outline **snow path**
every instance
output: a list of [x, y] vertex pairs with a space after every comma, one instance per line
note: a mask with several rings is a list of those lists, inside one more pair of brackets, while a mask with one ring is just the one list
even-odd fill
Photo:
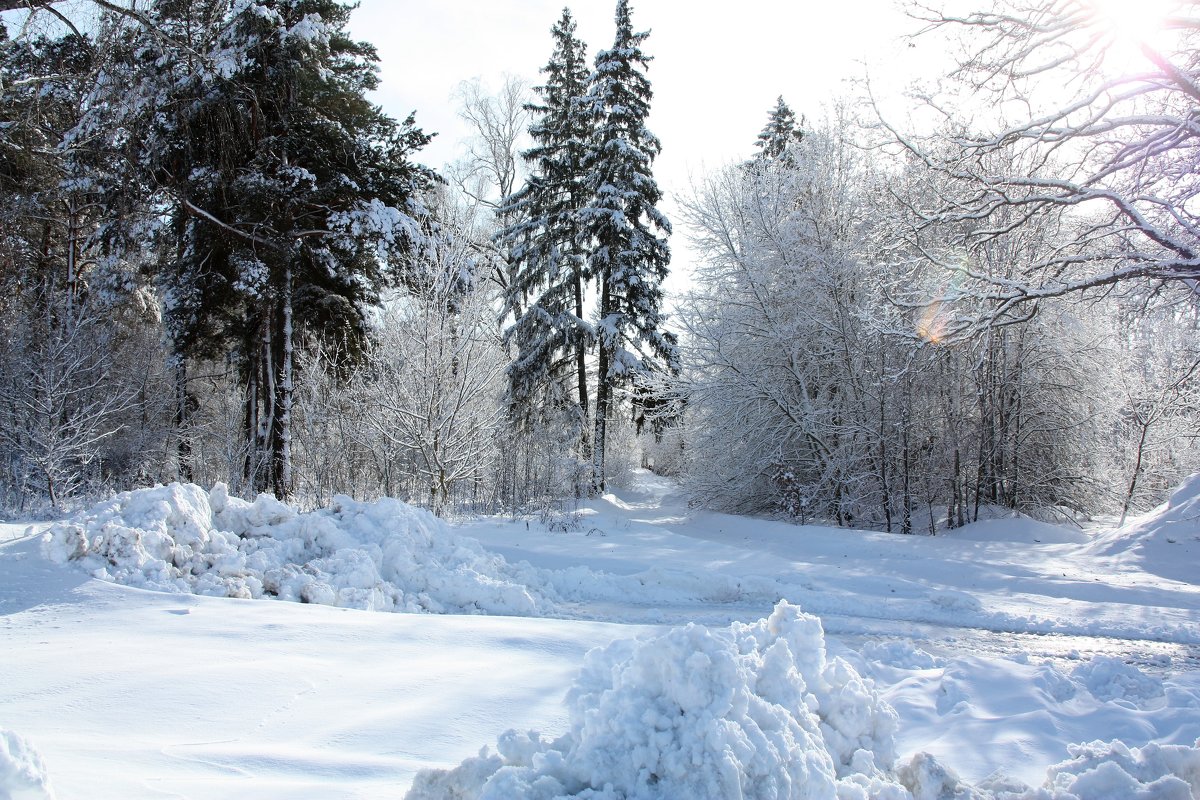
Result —
[[[634, 487], [578, 510], [576, 531], [550, 533], [535, 522], [482, 520], [464, 524], [460, 530], [511, 561], [525, 560], [552, 570], [580, 564], [621, 575], [636, 575], [650, 563], [663, 566], [645, 578], [648, 591], [590, 598], [570, 607], [575, 617], [671, 624], [697, 619], [713, 625], [765, 616], [781, 596], [822, 618], [828, 632], [847, 636], [900, 636], [995, 654], [1022, 652], [1053, 659], [1108, 653], [1152, 666], [1166, 657], [1200, 665], [1200, 586], [1157, 576], [1115, 557], [1096, 556], [1075, 542], [1038, 542], [1035, 538], [1066, 538], [1072, 531], [1027, 520], [991, 521], [939, 537], [914, 537], [796, 525], [688, 509], [672, 482], [643, 471]], [[982, 530], [1001, 537], [991, 541], [973, 538]], [[711, 587], [707, 597], [695, 597], [695, 587]]]

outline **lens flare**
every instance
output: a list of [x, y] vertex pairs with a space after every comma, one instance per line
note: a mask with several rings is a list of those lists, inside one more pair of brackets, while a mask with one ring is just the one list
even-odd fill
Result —
[[916, 330], [918, 337], [925, 342], [932, 344], [939, 344], [946, 335], [950, 316], [946, 301], [936, 300], [927, 305], [917, 321]]

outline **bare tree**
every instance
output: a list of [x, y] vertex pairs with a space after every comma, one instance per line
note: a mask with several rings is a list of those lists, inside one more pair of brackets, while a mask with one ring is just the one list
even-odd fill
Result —
[[10, 460], [10, 476], [22, 495], [43, 492], [55, 510], [84, 483], [99, 480], [102, 444], [121, 430], [119, 414], [134, 404], [135, 394], [111, 381], [110, 331], [92, 308], [80, 303], [69, 309], [50, 300], [37, 317], [28, 317], [22, 331], [8, 332], [23, 341], [6, 340], [0, 352], [0, 444]]
[[[926, 138], [889, 128], [911, 157], [944, 179], [940, 190], [913, 207], [915, 232], [929, 254], [954, 230], [961, 247], [952, 258], [934, 259], [962, 277], [962, 290], [986, 301], [981, 323], [1023, 320], [1039, 300], [1143, 280], [1181, 283], [1196, 292], [1200, 278], [1200, 183], [1190, 178], [1200, 143], [1200, 38], [1200, 21], [1189, 13], [1197, 4], [1189, 0], [1175, 3], [1175, 13], [1140, 31], [1105, 10], [1114, 5], [1080, 0], [1001, 0], [986, 10], [959, 16], [916, 4], [911, 13], [926, 24], [919, 37], [947, 34], [967, 50], [951, 76], [979, 108], [1023, 110], [1015, 123], [1001, 121], [978, 134], [962, 128]], [[1056, 230], [1053, 246], [1022, 262], [1014, 276], [998, 276], [979, 269], [974, 256], [982, 247], [1048, 220]], [[929, 96], [927, 102], [954, 118], [955, 112]]]
[[470, 478], [481, 484], [493, 458], [494, 435], [503, 417], [500, 397], [503, 364], [495, 322], [495, 298], [488, 290], [490, 284], [478, 285], [473, 274], [475, 263], [469, 251], [469, 242], [447, 240], [432, 254], [428, 281], [391, 302], [383, 314], [370, 364], [359, 377], [356, 390], [365, 421], [376, 441], [385, 443], [391, 459], [402, 462], [401, 470], [416, 478], [417, 495], [437, 513], [445, 513], [459, 484]]
[[473, 133], [465, 142], [466, 156], [451, 166], [448, 177], [462, 193], [484, 207], [495, 210], [503, 199], [512, 194], [520, 177], [521, 161], [519, 144], [526, 131], [530, 118], [528, 107], [530, 96], [526, 81], [507, 74], [499, 90], [493, 96], [479, 78], [460, 83], [456, 93], [460, 116]]

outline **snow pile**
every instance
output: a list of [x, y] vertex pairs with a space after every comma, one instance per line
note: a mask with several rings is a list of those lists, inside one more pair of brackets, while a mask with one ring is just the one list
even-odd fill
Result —
[[1072, 670], [1072, 677], [1084, 686], [1099, 701], [1123, 701], [1140, 708], [1148, 702], [1165, 696], [1162, 680], [1145, 674], [1135, 666], [1127, 664], [1116, 658], [1105, 656], [1098, 656]]
[[1118, 741], [1107, 742], [1096, 741], [1089, 744], [1069, 746], [1070, 759], [1049, 768], [1044, 786], [1033, 790], [999, 776], [990, 778], [977, 788], [961, 781], [956, 774], [927, 754], [921, 753], [896, 770], [899, 780], [911, 793], [913, 800], [1193, 800], [1200, 797], [1200, 741], [1196, 747], [1148, 745], [1141, 748], [1132, 748]]
[[1094, 546], [1097, 553], [1103, 555], [1132, 554], [1146, 571], [1186, 583], [1196, 583], [1200, 574], [1200, 472], [1186, 479], [1172, 494], [1167, 502], [1139, 519], [1100, 537]]
[[845, 660], [826, 658], [821, 621], [782, 601], [768, 618], [751, 625], [737, 623], [717, 631], [691, 624], [644, 641], [619, 641], [591, 652], [566, 699], [571, 729], [558, 740], [545, 741], [536, 733], [507, 732], [498, 740], [498, 756], [485, 751], [452, 770], [420, 772], [407, 800], [551, 798], [585, 797], [597, 800], [668, 798], [822, 798], [900, 800], [908, 793], [885, 774], [894, 759], [895, 713]]
[[97, 578], [143, 588], [241, 598], [275, 597], [280, 599], [362, 609], [470, 613], [532, 614], [552, 611], [555, 601], [528, 587], [520, 571], [498, 555], [486, 553], [476, 541], [455, 536], [435, 516], [390, 498], [367, 504], [339, 495], [329, 508], [303, 514], [265, 494], [250, 503], [230, 496], [220, 483], [210, 493], [195, 485], [174, 484], [119, 494], [78, 517], [51, 529], [44, 546], [46, 555], [58, 564], [73, 560]]
[[958, 541], [1023, 543], [1032, 544], [1085, 544], [1091, 541], [1089, 535], [1080, 530], [1062, 525], [1043, 522], [1021, 515], [1010, 516], [1007, 511], [1005, 517], [997, 519], [982, 519], [959, 528], [939, 532], [939, 536], [948, 537]]
[[52, 800], [53, 796], [41, 758], [27, 742], [15, 733], [0, 728], [0, 800]]
[[938, 668], [939, 662], [935, 657], [918, 647], [909, 638], [900, 640], [883, 640], [866, 642], [861, 649], [861, 656], [869, 662], [877, 663], [904, 670], [924, 670]]
[[1050, 768], [1046, 786], [1049, 793], [1028, 793], [1029, 800], [1040, 800], [1047, 797], [1057, 800], [1106, 800], [1111, 797], [1131, 800], [1191, 800], [1200, 796], [1200, 741], [1196, 747], [1147, 745], [1141, 748], [1130, 748], [1118, 741], [1107, 743], [1097, 741], [1089, 744], [1069, 746], [1071, 759]]

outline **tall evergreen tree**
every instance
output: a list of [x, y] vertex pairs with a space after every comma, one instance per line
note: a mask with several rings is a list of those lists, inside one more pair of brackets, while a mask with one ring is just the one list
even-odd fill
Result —
[[[408, 158], [429, 139], [410, 120], [398, 124], [365, 98], [377, 84], [374, 49], [348, 39], [345, 29], [352, 7], [330, 0], [256, 0], [236, 4], [164, 2], [153, 7], [154, 34], [140, 27], [93, 107], [113, 110], [125, 129], [141, 128], [143, 136], [125, 143], [142, 184], [153, 187], [171, 213], [168, 234], [175, 250], [161, 271], [171, 333], [179, 360], [230, 353], [241, 372], [244, 390], [245, 474], [247, 489], [291, 492], [291, 420], [294, 351], [301, 331], [337, 339], [341, 352], [352, 352], [365, 335], [365, 311], [387, 282], [400, 279], [413, 247], [423, 238], [414, 199], [430, 185], [431, 175]], [[92, 119], [92, 133], [112, 120]]]
[[802, 119], [798, 125], [794, 112], [779, 95], [776, 105], [769, 115], [769, 120], [757, 137], [755, 145], [761, 149], [758, 157], [764, 159], [775, 159], [786, 158], [789, 148], [803, 140]]
[[619, 0], [616, 11], [616, 33], [613, 47], [597, 54], [588, 97], [595, 122], [586, 164], [590, 200], [580, 213], [584, 234], [592, 248], [587, 269], [596, 278], [599, 295], [598, 376], [593, 453], [593, 491], [604, 489], [607, 421], [614, 405], [614, 389], [649, 369], [654, 358], [674, 369], [678, 361], [675, 335], [665, 330], [666, 317], [662, 312], [662, 283], [668, 272], [670, 223], [656, 206], [662, 196], [652, 173], [652, 162], [662, 149], [659, 141], [645, 126], [653, 93], [645, 71], [650, 59], [640, 48], [648, 32], [634, 32], [628, 0]]
[[514, 322], [505, 335], [516, 347], [516, 358], [508, 371], [510, 403], [515, 414], [526, 417], [537, 403], [565, 394], [574, 371], [575, 409], [580, 428], [581, 456], [587, 458], [589, 396], [586, 356], [595, 339], [595, 329], [584, 319], [584, 292], [587, 270], [578, 212], [587, 198], [584, 172], [592, 120], [586, 100], [589, 74], [585, 44], [575, 36], [576, 24], [566, 7], [551, 32], [556, 46], [550, 61], [542, 70], [547, 80], [538, 88], [543, 102], [528, 108], [538, 116], [528, 131], [536, 144], [523, 154], [531, 166], [531, 175], [521, 190], [506, 200], [500, 213], [514, 221], [500, 233], [500, 240], [507, 243], [517, 270], [506, 297], [506, 312], [514, 315]]

